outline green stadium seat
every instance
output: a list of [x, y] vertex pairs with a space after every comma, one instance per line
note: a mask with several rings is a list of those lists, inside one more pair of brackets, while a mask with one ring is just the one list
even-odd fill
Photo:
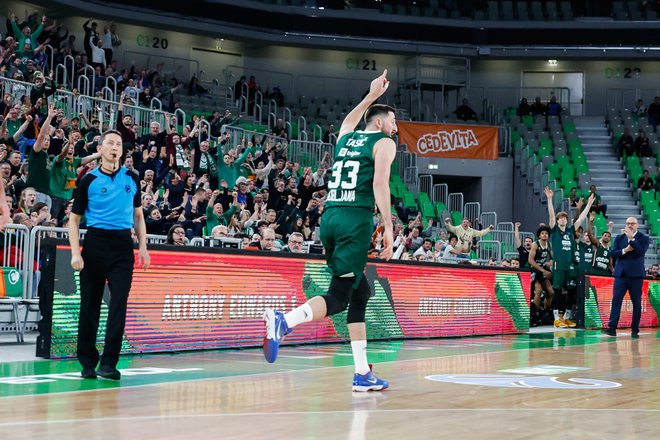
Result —
[[641, 191], [640, 196], [640, 203], [643, 207], [644, 206], [648, 204], [653, 203], [655, 204], [655, 192], [654, 190], [650, 190], [648, 191]]
[[403, 195], [403, 199], [404, 207], [414, 210], [418, 210], [418, 207], [415, 201], [414, 197], [411, 192], [406, 191]]
[[556, 158], [556, 164], [562, 168], [563, 168], [567, 165], [570, 164], [570, 157], [565, 155], [564, 155]]
[[436, 216], [438, 219], [442, 219], [443, 213], [443, 212], [447, 210], [446, 205], [442, 202], [436, 202], [434, 208], [435, 208]]
[[451, 211], [451, 223], [455, 226], [456, 226], [460, 225], [463, 219], [463, 216], [461, 212], [457, 211]]
[[525, 115], [523, 116], [522, 117], [522, 123], [528, 127], [530, 129], [533, 127], [534, 121], [533, 117], [530, 115]]
[[577, 173], [579, 174], [582, 173], [589, 173], [589, 168], [586, 162], [575, 163], [576, 168], [575, 168]]
[[420, 202], [420, 206], [422, 214], [422, 216], [426, 219], [430, 219], [428, 218], [435, 219], [436, 215], [433, 207], [431, 203], [430, 202], [428, 203]]
[[582, 150], [582, 145], [580, 140], [578, 139], [570, 139], [568, 142], [569, 151], [577, 148], [580, 150]]

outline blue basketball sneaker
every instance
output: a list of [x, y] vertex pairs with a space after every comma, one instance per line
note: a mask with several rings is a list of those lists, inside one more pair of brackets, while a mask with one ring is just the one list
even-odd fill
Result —
[[276, 360], [278, 355], [279, 345], [285, 336], [291, 333], [292, 329], [289, 328], [284, 318], [284, 314], [278, 311], [271, 309], [266, 309], [264, 313], [263, 318], [266, 324], [266, 331], [267, 333], [263, 343], [263, 350], [266, 361], [272, 364]]
[[376, 377], [371, 371], [365, 375], [361, 375], [355, 372], [354, 376], [352, 390], [357, 392], [378, 391], [386, 389], [389, 387], [388, 381]]

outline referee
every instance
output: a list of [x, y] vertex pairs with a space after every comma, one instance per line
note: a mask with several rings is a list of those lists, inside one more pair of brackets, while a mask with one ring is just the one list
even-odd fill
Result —
[[[71, 264], [74, 270], [80, 271], [81, 299], [77, 349], [77, 357], [82, 366], [81, 377], [90, 379], [99, 376], [118, 381], [121, 376], [116, 367], [121, 347], [125, 324], [128, 295], [131, 287], [134, 263], [133, 242], [131, 236], [131, 226], [135, 228], [139, 243], [138, 265], [146, 269], [150, 261], [146, 246], [146, 229], [141, 202], [140, 185], [135, 174], [119, 164], [119, 159], [122, 155], [122, 139], [119, 131], [109, 130], [100, 137], [98, 149], [102, 160], [101, 166], [86, 174], [81, 180], [77, 188], [69, 223], [69, 237], [72, 255]], [[110, 291], [110, 299], [104, 350], [100, 359], [96, 345], [101, 306], [106, 280]], [[82, 215], [86, 217], [87, 231], [82, 252], [80, 251], [79, 230]], [[100, 368], [96, 370], [100, 360]]]

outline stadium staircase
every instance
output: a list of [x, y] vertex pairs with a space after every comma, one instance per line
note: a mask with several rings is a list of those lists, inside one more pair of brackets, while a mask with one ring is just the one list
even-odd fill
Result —
[[[618, 231], [625, 226], [625, 219], [632, 216], [640, 219], [640, 209], [631, 190], [626, 172], [621, 161], [612, 147], [611, 139], [601, 117], [574, 117], [575, 124], [578, 136], [582, 142], [583, 150], [586, 157], [590, 172], [590, 183], [596, 185], [596, 191], [602, 198], [602, 202], [608, 206], [607, 213], [608, 219], [614, 222], [614, 230]], [[642, 220], [639, 227], [642, 232], [648, 233], [648, 225]], [[583, 188], [584, 194], [588, 194], [588, 188]], [[598, 234], [603, 233], [599, 229]]]
[[[601, 195], [603, 203], [608, 205], [607, 213], [608, 219], [614, 222], [613, 236], [617, 234], [625, 225], [625, 219], [632, 216], [638, 219], [640, 231], [653, 237], [645, 258], [646, 267], [658, 262], [660, 241], [657, 237], [660, 233], [660, 207], [654, 191], [649, 191], [642, 193], [639, 202], [635, 190], [637, 182], [643, 171], [643, 163], [635, 156], [626, 158], [625, 162], [618, 157], [612, 143], [612, 139], [601, 117], [575, 117], [575, 124], [577, 133], [582, 142], [583, 149], [590, 169], [591, 183], [597, 185], [597, 193]], [[599, 233], [605, 225], [603, 221], [601, 228], [596, 224]], [[621, 133], [615, 133], [615, 139]], [[651, 158], [651, 162], [655, 162], [655, 158]]]

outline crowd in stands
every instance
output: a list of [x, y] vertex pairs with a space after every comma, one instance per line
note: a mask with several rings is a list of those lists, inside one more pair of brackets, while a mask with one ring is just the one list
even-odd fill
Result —
[[[77, 51], [75, 36], [55, 22], [34, 13], [19, 24], [13, 14], [8, 23], [8, 32], [0, 44], [0, 66], [4, 77], [33, 83], [30, 94], [17, 83], [7, 86], [0, 107], [0, 169], [10, 213], [2, 219], [27, 226], [67, 226], [77, 182], [99, 163], [96, 148], [100, 134], [108, 128], [115, 128], [121, 133], [124, 149], [123, 165], [139, 177], [142, 193], [142, 204], [149, 234], [165, 236], [168, 244], [185, 245], [198, 236], [229, 243], [240, 241], [242, 248], [272, 251], [304, 252], [319, 244], [317, 231], [322, 219], [331, 158], [325, 156], [319, 162], [305, 166], [287, 157], [288, 134], [281, 120], [276, 121], [272, 136], [254, 135], [230, 146], [231, 138], [223, 129], [237, 120], [230, 112], [214, 112], [206, 124], [197, 115], [190, 121], [177, 121], [168, 116], [164, 125], [152, 120], [146, 133], [141, 133], [132, 116], [124, 112], [124, 105], [135, 104], [134, 88], [140, 91], [139, 102], [147, 107], [153, 97], [172, 96], [184, 86], [159, 68], [153, 70], [118, 67], [112, 53], [121, 42], [115, 26], [109, 23], [101, 32], [92, 18], [84, 23], [83, 50]], [[525, 256], [477, 261], [478, 240], [493, 231], [493, 224], [485, 228], [467, 218], [455, 226], [447, 218], [443, 225], [424, 220], [395, 201], [395, 259], [524, 268], [529, 262]], [[82, 75], [90, 59], [98, 78], [116, 74], [119, 106], [115, 124], [88, 119], [83, 113], [71, 117], [48, 100], [58, 89], [66, 86], [57, 84], [43, 57], [45, 43], [59, 49], [52, 54], [57, 65], [67, 54], [74, 57], [77, 74]], [[554, 97], [545, 105], [537, 98], [531, 106], [524, 99], [519, 109], [520, 114], [561, 114], [561, 107]], [[240, 78], [235, 86], [235, 95], [240, 100], [247, 86], [247, 101], [252, 101], [259, 87], [254, 76]], [[375, 230], [371, 255], [377, 257], [382, 241], [382, 222], [374, 215]], [[456, 112], [457, 117], [467, 120], [478, 118], [465, 99]], [[202, 96], [208, 92], [194, 78], [188, 85], [188, 93]], [[596, 200], [591, 210], [605, 214], [606, 209], [592, 186]], [[281, 91], [276, 87], [266, 95], [279, 102], [285, 101]], [[334, 136], [334, 127], [329, 127], [324, 136]]]

